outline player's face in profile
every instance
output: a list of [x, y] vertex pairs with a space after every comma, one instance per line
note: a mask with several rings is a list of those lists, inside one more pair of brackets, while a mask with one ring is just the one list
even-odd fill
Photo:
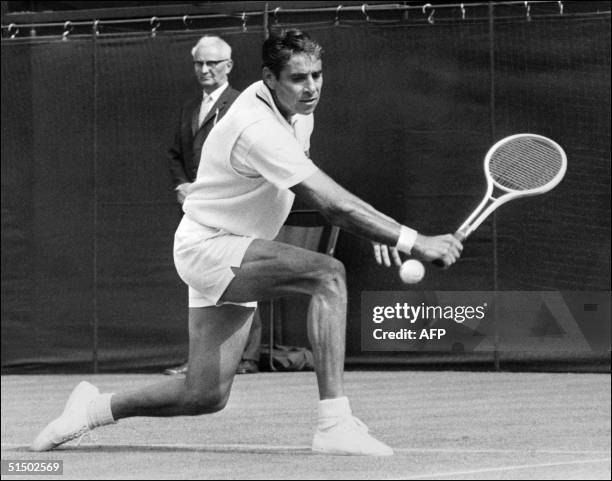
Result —
[[193, 58], [194, 68], [195, 74], [199, 84], [204, 90], [210, 93], [220, 86], [227, 82], [228, 75], [232, 67], [232, 62], [229, 58], [228, 52], [216, 45], [203, 45], [198, 48]]
[[287, 117], [296, 114], [308, 115], [314, 111], [320, 98], [323, 80], [321, 59], [303, 54], [297, 54], [292, 57], [282, 70], [277, 78], [270, 72], [266, 79], [268, 86], [274, 91], [277, 108]]

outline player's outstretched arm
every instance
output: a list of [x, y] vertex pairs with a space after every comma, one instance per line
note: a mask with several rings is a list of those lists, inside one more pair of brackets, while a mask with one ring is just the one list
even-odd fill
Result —
[[378, 211], [370, 205], [349, 192], [320, 170], [291, 189], [308, 204], [322, 213], [330, 223], [359, 236], [364, 237], [374, 242], [390, 246], [395, 246], [404, 253], [414, 255], [427, 261], [440, 260], [446, 267], [457, 261], [463, 245], [451, 234], [430, 237], [415, 233], [408, 248], [400, 237], [402, 230], [402, 225], [388, 216]]

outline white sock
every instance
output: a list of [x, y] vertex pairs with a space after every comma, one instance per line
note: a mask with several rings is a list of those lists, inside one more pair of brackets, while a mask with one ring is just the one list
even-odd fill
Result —
[[88, 424], [91, 429], [97, 427], [115, 423], [111, 409], [111, 398], [114, 393], [103, 393], [92, 400], [87, 409], [87, 414]]
[[318, 405], [318, 424], [319, 428], [324, 428], [334, 424], [341, 418], [350, 417], [352, 414], [348, 397], [344, 396], [343, 397], [321, 400]]

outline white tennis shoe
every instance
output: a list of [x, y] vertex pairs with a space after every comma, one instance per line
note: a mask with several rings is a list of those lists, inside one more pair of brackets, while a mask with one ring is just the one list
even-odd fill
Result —
[[340, 418], [328, 426], [323, 427], [319, 426], [315, 433], [311, 449], [315, 452], [324, 454], [345, 455], [384, 456], [389, 456], [393, 454], [392, 448], [372, 437], [368, 432], [367, 426], [357, 418], [353, 416], [349, 416]]
[[74, 389], [69, 397], [64, 410], [61, 415], [46, 426], [35, 439], [30, 448], [33, 451], [48, 451], [64, 443], [88, 433], [91, 429], [88, 422], [87, 409], [92, 400], [96, 398], [100, 393], [98, 388], [87, 382], [81, 382]]

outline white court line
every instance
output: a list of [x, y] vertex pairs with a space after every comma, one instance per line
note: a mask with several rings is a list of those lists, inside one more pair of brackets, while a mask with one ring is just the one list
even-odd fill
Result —
[[[297, 452], [310, 451], [311, 445], [246, 444], [242, 443], [224, 444], [192, 444], [182, 443], [130, 444], [85, 442], [79, 446], [72, 444], [63, 445], [59, 450], [84, 448], [88, 449], [98, 447], [102, 448], [154, 450], [158, 449], [169, 450], [174, 449], [178, 450], [227, 451], [251, 451], [288, 452]], [[527, 455], [540, 454], [567, 455], [604, 455], [609, 454], [610, 450], [565, 450], [543, 449], [464, 449], [442, 448], [393, 448], [396, 453], [438, 453], [461, 454], [523, 454]], [[2, 443], [2, 449], [27, 449], [29, 444]]]
[[543, 468], [556, 466], [579, 465], [606, 462], [610, 462], [612, 458], [608, 457], [604, 458], [585, 460], [579, 460], [563, 462], [549, 463], [543, 463], [524, 465], [505, 466], [472, 470], [437, 473], [421, 474], [401, 478], [405, 480], [444, 477], [453, 477], [463, 475], [509, 471], [524, 469]]
[[511, 454], [535, 454], [584, 455], [603, 455], [610, 454], [610, 450], [568, 450], [546, 449], [496, 449], [488, 448], [480, 449], [476, 448], [470, 449], [444, 448], [393, 448], [395, 452], [416, 453], [438, 453], [461, 454], [502, 454], [506, 453]]
[[[131, 444], [86, 442], [85, 440], [81, 445], [71, 444], [66, 444], [48, 452], [54, 451], [87, 449], [88, 450], [98, 448], [107, 448], [131, 450], [137, 449], [144, 450], [169, 450], [211, 451], [240, 452], [259, 451], [280, 452], [311, 452], [311, 445], [278, 445], [256, 444], [196, 444], [174, 443], [141, 444], [135, 443]], [[2, 449], [28, 449], [30, 444], [2, 443]]]

